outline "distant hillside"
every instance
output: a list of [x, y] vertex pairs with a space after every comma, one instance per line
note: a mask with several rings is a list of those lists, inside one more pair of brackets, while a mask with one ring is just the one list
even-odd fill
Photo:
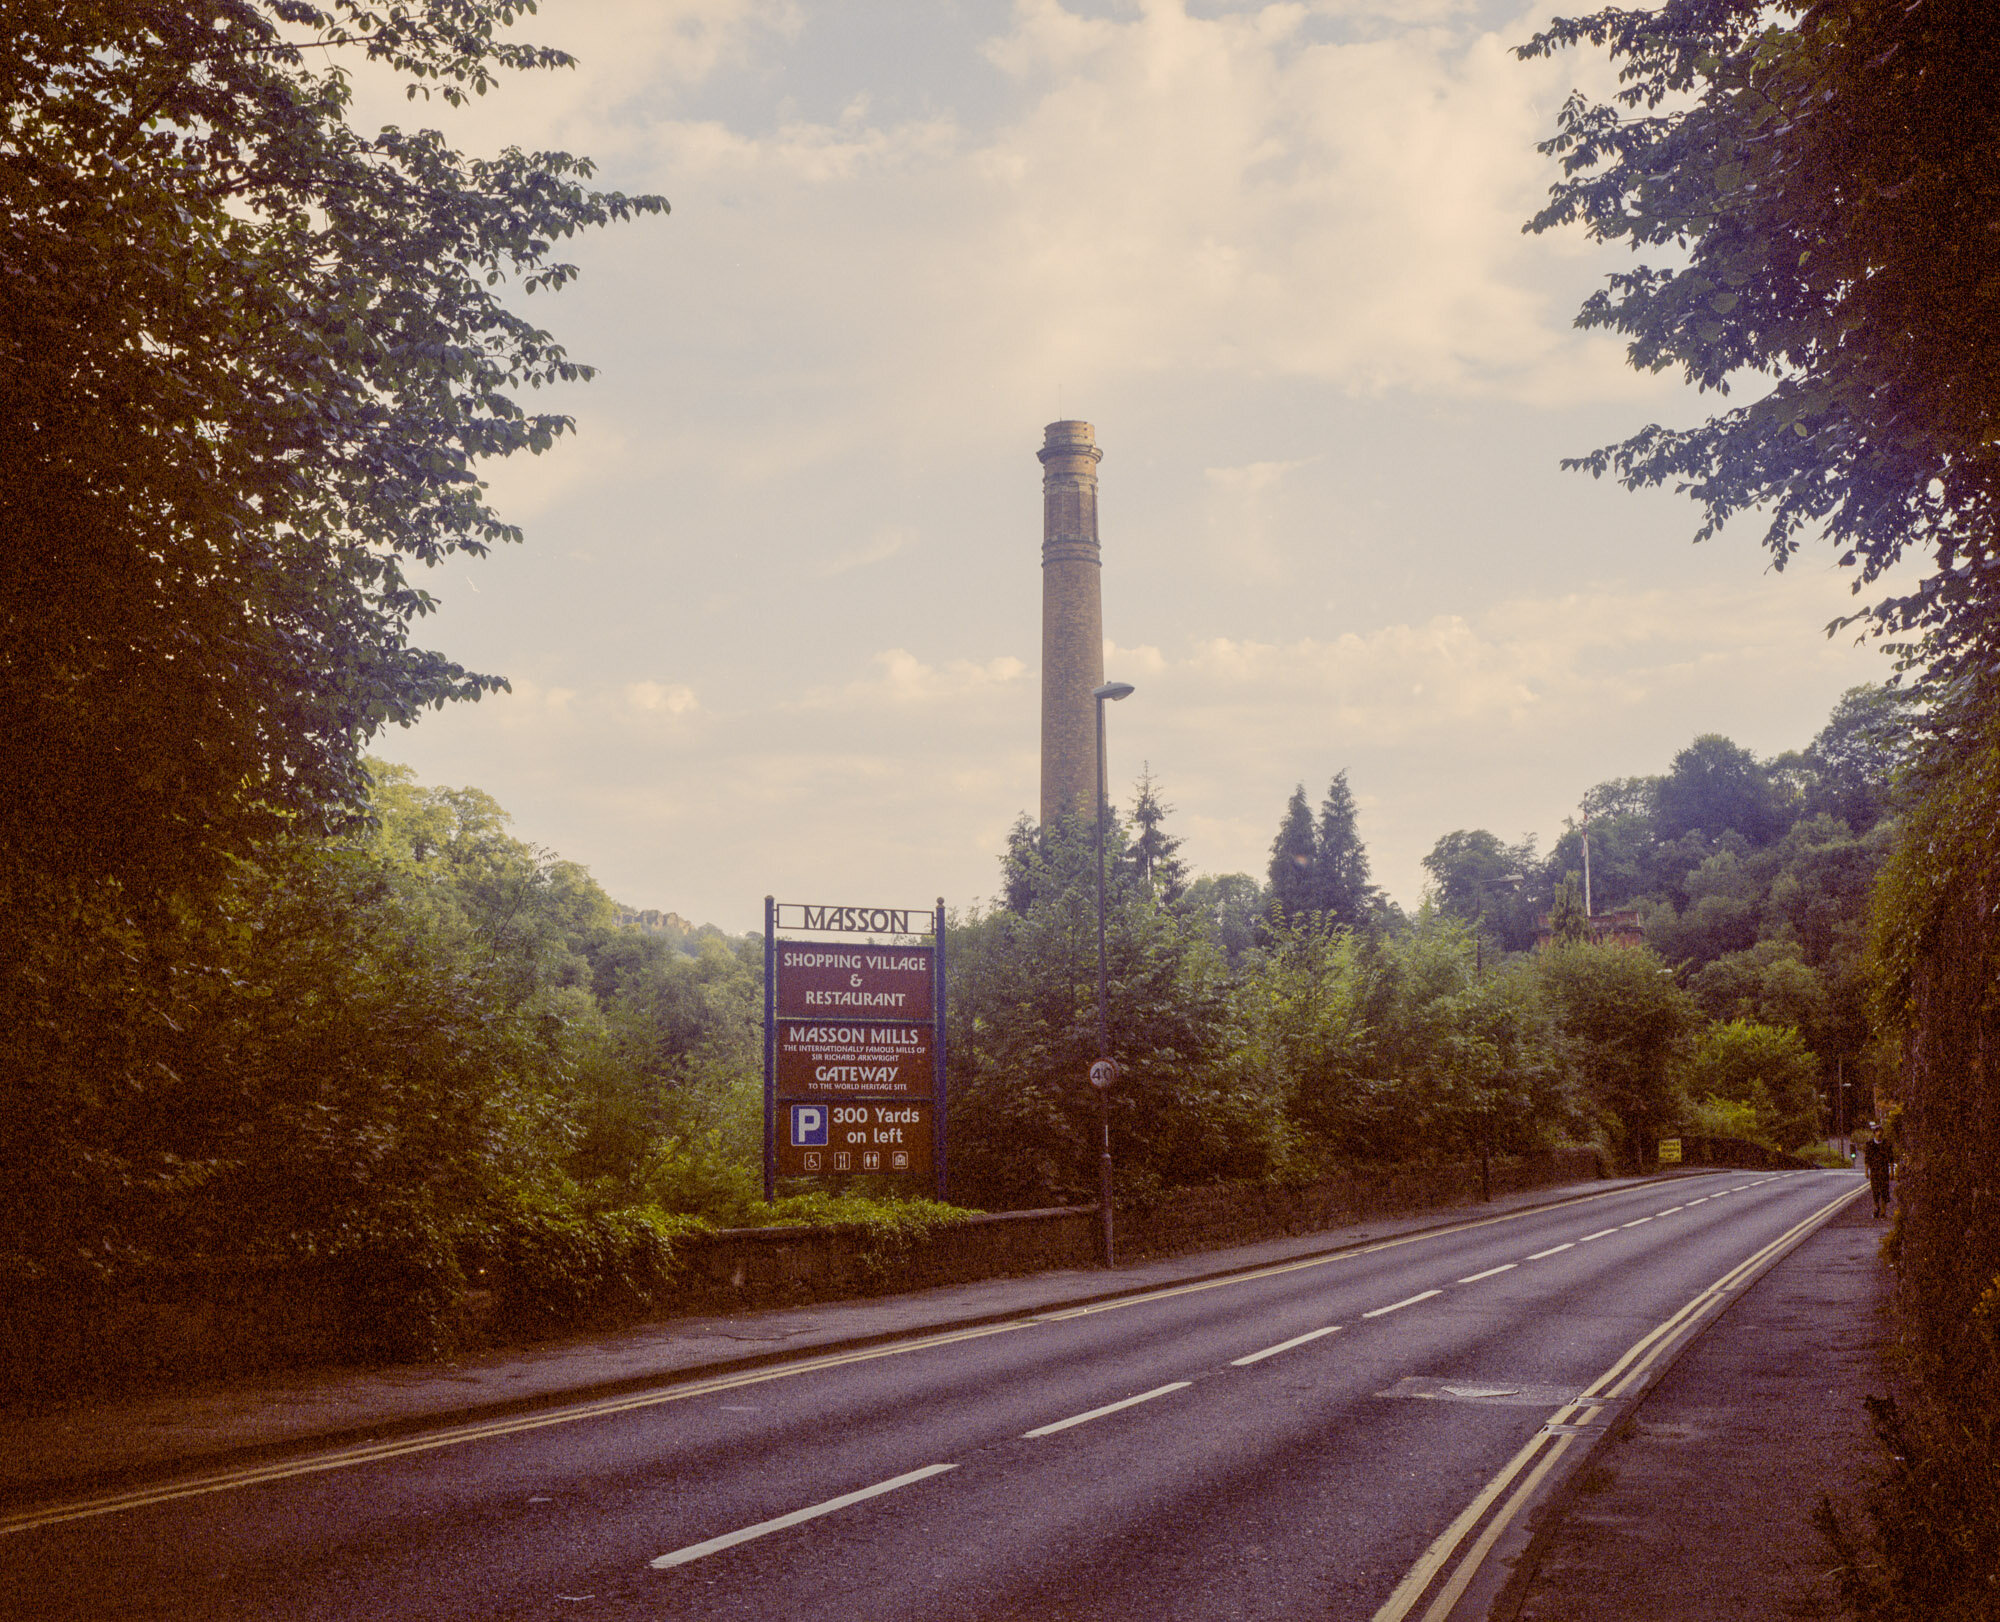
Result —
[[674, 912], [655, 909], [637, 909], [614, 903], [617, 907], [617, 922], [621, 926], [649, 934], [666, 936], [683, 950], [693, 953], [702, 939], [710, 936], [726, 939], [726, 934], [713, 924], [696, 925]]

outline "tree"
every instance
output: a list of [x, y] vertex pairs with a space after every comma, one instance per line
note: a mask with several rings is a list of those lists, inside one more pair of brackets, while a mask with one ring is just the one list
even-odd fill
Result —
[[1034, 880], [1037, 867], [1039, 832], [1033, 820], [1023, 811], [1009, 830], [1006, 848], [1001, 858], [1002, 886], [997, 903], [1018, 914], [1026, 914], [1034, 899]]
[[1621, 1163], [1635, 1169], [1651, 1164], [1658, 1135], [1680, 1117], [1679, 1065], [1697, 1020], [1694, 1008], [1659, 959], [1648, 949], [1580, 944], [1554, 947], [1541, 958], [1540, 973], [1560, 1026], [1574, 1046], [1585, 1089], [1615, 1134]]
[[480, 459], [550, 446], [570, 420], [521, 411], [514, 392], [590, 375], [502, 296], [561, 288], [576, 272], [552, 248], [580, 228], [666, 209], [664, 200], [589, 191], [590, 163], [557, 152], [465, 159], [433, 132], [350, 128], [347, 62], [369, 61], [453, 102], [490, 89], [499, 70], [568, 66], [563, 53], [502, 40], [525, 0], [431, 0], [380, 8], [366, 0], [101, 0], [100, 4], [12, 8], [0, 88], [0, 390], [0, 531], [0, 709], [9, 739], [0, 764], [0, 883], [115, 884], [127, 905], [213, 881], [263, 839], [344, 826], [367, 801], [361, 746], [380, 728], [503, 685], [411, 642], [434, 603], [413, 572], [519, 536], [485, 504]]
[[1817, 1061], [1796, 1030], [1737, 1019], [1713, 1025], [1696, 1040], [1685, 1070], [1685, 1086], [1691, 1097], [1750, 1106], [1754, 1112], [1754, 1137], [1784, 1151], [1798, 1148], [1819, 1135], [1822, 1126]]
[[1165, 831], [1165, 821], [1175, 808], [1159, 799], [1156, 782], [1147, 763], [1142, 768], [1132, 815], [1133, 830], [1128, 848], [1128, 857], [1137, 872], [1164, 904], [1172, 905], [1182, 898], [1189, 883], [1186, 863], [1177, 853], [1183, 841]]
[[1518, 951], [1532, 947], [1535, 937], [1534, 905], [1529, 890], [1532, 871], [1540, 866], [1532, 836], [1513, 848], [1505, 845], [1492, 832], [1457, 830], [1440, 838], [1422, 862], [1436, 888], [1437, 905], [1448, 915], [1475, 922], [1482, 932], [1490, 932], [1504, 949]]
[[1662, 840], [1674, 840], [1697, 830], [1712, 838], [1733, 830], [1755, 845], [1767, 843], [1783, 831], [1783, 819], [1765, 771], [1750, 752], [1717, 733], [1700, 735], [1675, 756], [1669, 772], [1656, 782], [1654, 814], [1655, 829]]
[[1573, 872], [1566, 875], [1555, 891], [1548, 916], [1551, 943], [1560, 946], [1588, 943], [1590, 939], [1590, 915], [1586, 912], [1581, 892], [1579, 875]]
[[1249, 874], [1200, 875], [1188, 886], [1183, 910], [1200, 923], [1232, 969], [1258, 941], [1260, 921], [1268, 909], [1265, 889]]
[[[1046, 832], [1034, 856], [1033, 899], [1024, 914], [1001, 907], [955, 928], [948, 949], [952, 970], [950, 1065], [954, 1100], [949, 1126], [955, 1196], [985, 1206], [1034, 1206], [1095, 1197], [1099, 1099], [1086, 1078], [1098, 1051], [1095, 831], [1080, 819]], [[1108, 829], [1107, 851], [1115, 857], [1105, 897], [1109, 1033], [1121, 1075], [1109, 1098], [1116, 1176], [1126, 1192], [1265, 1173], [1272, 1164], [1277, 1111], [1241, 1084], [1232, 1056], [1239, 1045], [1221, 957], [1196, 919], [1160, 905], [1125, 858], [1123, 828]]]
[[1373, 915], [1376, 891], [1370, 883], [1368, 859], [1357, 830], [1355, 804], [1344, 769], [1335, 775], [1320, 809], [1314, 870], [1316, 908], [1343, 924], [1358, 929], [1366, 927]]
[[1555, 22], [1519, 50], [1528, 59], [1585, 43], [1608, 50], [1623, 86], [1609, 104], [1572, 94], [1542, 151], [1561, 160], [1563, 176], [1529, 230], [1579, 223], [1596, 240], [1670, 252], [1670, 267], [1634, 266], [1584, 303], [1578, 324], [1624, 333], [1635, 369], [1677, 368], [1700, 389], [1726, 393], [1733, 379], [1763, 374], [1754, 399], [1688, 429], [1654, 426], [1569, 464], [1635, 487], [1684, 487], [1703, 508], [1702, 541], [1742, 511], [1767, 513], [1764, 544], [1778, 568], [1816, 528], [1864, 589], [1912, 550], [1929, 564], [1915, 586], [1860, 611], [1874, 631], [1918, 636], [1933, 679], [1990, 665], [2000, 619], [2000, 310], [2000, 259], [2000, 20], [1985, 0], [1674, 0], [1649, 10], [1613, 9]]
[[1357, 830], [1354, 800], [1343, 770], [1333, 778], [1316, 822], [1301, 783], [1294, 791], [1273, 844], [1269, 873], [1273, 916], [1296, 919], [1310, 914], [1323, 915], [1349, 928], [1362, 929], [1373, 926], [1381, 909], [1380, 893], [1369, 882], [1368, 860]]
[[1804, 797], [1807, 814], [1825, 814], [1845, 822], [1853, 833], [1862, 834], [1895, 807], [1903, 776], [1913, 760], [1912, 705], [1908, 695], [1885, 685], [1852, 687], [1842, 695], [1827, 723], [1803, 754], [1813, 779]]
[[1302, 917], [1316, 910], [1318, 895], [1315, 871], [1318, 855], [1318, 838], [1308, 798], [1301, 782], [1290, 799], [1273, 843], [1269, 871], [1269, 889], [1272, 912], [1279, 919]]

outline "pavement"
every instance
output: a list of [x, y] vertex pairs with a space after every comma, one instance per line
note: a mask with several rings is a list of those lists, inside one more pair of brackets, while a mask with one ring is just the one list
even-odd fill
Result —
[[1862, 1399], [1888, 1390], [1883, 1364], [1891, 1275], [1879, 1245], [1886, 1229], [1863, 1198], [1853, 1202], [1755, 1282], [1694, 1341], [1576, 1476], [1568, 1500], [1553, 1505], [1495, 1618], [1508, 1622], [1574, 1622], [1578, 1619], [1713, 1622], [1840, 1617], [1836, 1561], [1811, 1518], [1823, 1494], [1851, 1526], [1865, 1526], [1860, 1504], [1880, 1459]]
[[[1529, 1622], [1582, 1618], [1717, 1622], [1726, 1617], [1831, 1616], [1827, 1557], [1809, 1518], [1823, 1486], [1851, 1507], [1871, 1454], [1861, 1396], [1884, 1388], [1878, 1369], [1886, 1273], [1863, 1199], [1769, 1270], [1698, 1337], [1578, 1475], [1579, 1489], [1550, 1508], [1497, 1612]], [[332, 1369], [0, 1411], [0, 1504], [15, 1507], [587, 1400], [799, 1357], [973, 1326], [1182, 1283], [1581, 1197], [1660, 1178], [1597, 1181], [1503, 1197], [1486, 1206], [1460, 1207], [1113, 1269], [1065, 1270], [856, 1301], [663, 1321], [600, 1336], [514, 1348], [436, 1365]], [[1746, 1538], [1745, 1527], [1772, 1528], [1769, 1537]]]

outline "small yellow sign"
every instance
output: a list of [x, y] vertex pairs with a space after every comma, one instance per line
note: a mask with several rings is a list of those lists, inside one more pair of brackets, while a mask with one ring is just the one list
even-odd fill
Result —
[[1682, 1142], [1678, 1137], [1661, 1140], [1658, 1147], [1658, 1161], [1662, 1164], [1679, 1164], [1682, 1160]]

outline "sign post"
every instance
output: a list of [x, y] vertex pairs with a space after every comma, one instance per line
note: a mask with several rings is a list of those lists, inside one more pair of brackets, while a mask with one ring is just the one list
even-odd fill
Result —
[[946, 1051], [943, 900], [934, 910], [782, 904], [767, 896], [765, 955], [765, 1199], [774, 1201], [778, 1177], [836, 1177], [862, 1172], [929, 1176], [939, 1199], [945, 1198]]
[[1090, 1085], [1097, 1090], [1100, 1102], [1101, 1142], [1101, 1188], [1100, 1195], [1103, 1251], [1107, 1268], [1113, 1265], [1113, 1239], [1112, 1164], [1109, 1125], [1109, 1092], [1117, 1077], [1117, 1064], [1107, 1056], [1091, 1063], [1088, 1075]]

